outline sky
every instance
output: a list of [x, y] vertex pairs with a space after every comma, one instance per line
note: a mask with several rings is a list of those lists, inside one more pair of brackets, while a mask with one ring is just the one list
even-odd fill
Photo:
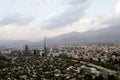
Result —
[[24, 40], [37, 41], [41, 40], [45, 37], [47, 37], [49, 38], [57, 36], [63, 34], [76, 31], [79, 32], [84, 32], [90, 30], [94, 30], [112, 26], [119, 25], [120, 17], [120, 0], [0, 0], [0, 40]]

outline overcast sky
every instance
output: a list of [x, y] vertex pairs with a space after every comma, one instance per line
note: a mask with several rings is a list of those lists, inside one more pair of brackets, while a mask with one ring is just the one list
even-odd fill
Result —
[[120, 0], [0, 0], [0, 39], [4, 39], [21, 40], [32, 40], [37, 41], [42, 39], [46, 36], [47, 37], [52, 37], [57, 36], [62, 34], [71, 32], [75, 31], [80, 32], [84, 32], [88, 30], [94, 30], [106, 27], [117, 25], [119, 25], [120, 17]]

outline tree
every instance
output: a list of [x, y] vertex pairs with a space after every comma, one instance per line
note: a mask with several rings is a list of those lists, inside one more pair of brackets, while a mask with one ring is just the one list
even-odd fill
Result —
[[0, 60], [7, 61], [7, 58], [4, 56], [0, 55]]

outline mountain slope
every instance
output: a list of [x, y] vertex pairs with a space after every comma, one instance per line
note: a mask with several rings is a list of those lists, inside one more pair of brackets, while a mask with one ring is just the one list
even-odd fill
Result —
[[97, 30], [92, 30], [85, 32], [82, 33], [78, 32], [73, 32], [61, 35], [50, 39], [48, 39], [48, 43], [51, 45], [52, 44], [81, 44], [96, 43], [103, 43], [110, 42], [108, 43], [116, 42], [120, 42], [120, 26], [111, 26], [113, 27], [109, 27]]
[[[72, 45], [70, 44], [75, 45], [85, 44], [96, 43], [107, 43], [120, 42], [120, 26], [111, 26], [113, 27], [109, 27], [97, 30], [90, 30], [86, 32], [73, 32], [65, 34], [52, 38], [48, 38], [47, 41], [49, 46], [60, 45]], [[39, 46], [43, 47], [43, 43], [44, 43], [43, 41], [39, 42], [33, 42], [22, 40], [0, 40], [0, 49], [14, 47], [19, 47], [23, 46], [22, 47], [26, 44], [28, 44], [30, 46], [36, 46], [41, 47]]]

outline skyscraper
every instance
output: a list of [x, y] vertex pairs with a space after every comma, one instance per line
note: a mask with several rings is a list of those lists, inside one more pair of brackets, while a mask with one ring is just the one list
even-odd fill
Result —
[[25, 56], [29, 56], [30, 55], [28, 45], [25, 45], [25, 49], [24, 54]]
[[25, 45], [25, 51], [28, 52], [29, 51], [28, 46], [29, 45]]
[[48, 54], [47, 47], [47, 41], [45, 37], [44, 40], [44, 52], [46, 56]]

